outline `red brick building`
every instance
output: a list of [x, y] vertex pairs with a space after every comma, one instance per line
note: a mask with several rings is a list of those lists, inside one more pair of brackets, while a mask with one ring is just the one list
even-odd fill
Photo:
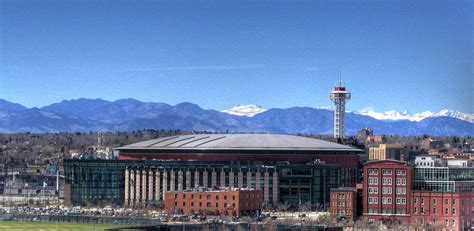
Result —
[[444, 192], [422, 191], [412, 191], [412, 208], [411, 223], [441, 227], [451, 230], [463, 230], [471, 227], [474, 222], [474, 192]]
[[364, 167], [363, 198], [363, 216], [369, 223], [400, 224], [410, 224], [411, 199], [410, 196], [411, 194], [413, 170], [411, 166], [405, 162], [393, 160], [368, 161]]
[[357, 192], [355, 188], [337, 188], [335, 189], [331, 189], [330, 196], [330, 213], [332, 218], [338, 221], [345, 220], [355, 221], [357, 218]]
[[219, 214], [233, 216], [238, 216], [255, 213], [262, 209], [263, 201], [263, 194], [262, 190], [250, 189], [234, 189], [226, 188], [228, 189], [204, 191], [174, 191], [165, 193], [165, 211], [169, 213], [184, 214], [196, 213], [203, 214]]

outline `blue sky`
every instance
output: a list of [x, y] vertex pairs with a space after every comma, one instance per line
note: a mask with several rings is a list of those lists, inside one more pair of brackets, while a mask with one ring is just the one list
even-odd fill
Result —
[[175, 104], [186, 101], [195, 103], [206, 109], [226, 109], [238, 104], [256, 103], [268, 108], [277, 107], [307, 106], [314, 107], [331, 105], [328, 95], [342, 70], [342, 76], [354, 97], [348, 104], [348, 110], [358, 110], [369, 107], [378, 111], [397, 110], [415, 113], [427, 110], [436, 111], [447, 108], [468, 112], [474, 112], [473, 53], [474, 4], [469, 1], [241, 1], [16, 1], [2, 0], [0, 4], [0, 98], [19, 103], [29, 107], [39, 107], [65, 99], [88, 98], [101, 98], [109, 100], [132, 98], [145, 101]]

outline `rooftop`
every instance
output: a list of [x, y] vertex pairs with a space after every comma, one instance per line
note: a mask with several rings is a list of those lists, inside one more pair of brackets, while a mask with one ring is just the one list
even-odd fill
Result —
[[119, 150], [140, 149], [216, 149], [214, 150], [231, 149], [266, 150], [319, 150], [342, 151], [352, 151], [359, 152], [360, 150], [347, 146], [331, 142], [318, 139], [299, 136], [270, 134], [197, 134], [195, 135], [184, 135], [159, 138], [132, 144], [118, 148]]

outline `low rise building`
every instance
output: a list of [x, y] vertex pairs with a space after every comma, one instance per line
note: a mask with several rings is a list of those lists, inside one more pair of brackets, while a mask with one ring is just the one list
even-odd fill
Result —
[[354, 221], [357, 219], [357, 192], [355, 188], [337, 188], [331, 189], [330, 206], [330, 211], [331, 217], [337, 221], [345, 220]]
[[232, 216], [240, 216], [258, 213], [262, 209], [263, 203], [263, 194], [262, 190], [254, 189], [225, 188], [227, 189], [197, 190], [199, 191], [173, 191], [165, 193], [165, 211], [172, 214], [193, 214], [195, 213], [202, 214], [227, 215]]
[[413, 201], [411, 217], [411, 223], [425, 225], [433, 227], [440, 227], [448, 229], [446, 230], [460, 231], [464, 230], [474, 224], [474, 192], [446, 192], [424, 191], [412, 191], [412, 201]]
[[439, 167], [443, 165], [443, 163], [441, 159], [437, 157], [433, 156], [417, 156], [415, 159], [415, 166], [428, 167]]
[[412, 181], [412, 167], [405, 162], [394, 160], [381, 160], [379, 161], [371, 161], [365, 164], [364, 169], [363, 196], [363, 215], [369, 223], [402, 224], [410, 224], [411, 199], [410, 197]]
[[395, 144], [380, 144], [379, 147], [373, 147], [369, 148], [369, 160], [384, 160], [388, 159], [397, 160], [401, 160], [403, 161], [409, 158], [408, 153], [406, 146]]

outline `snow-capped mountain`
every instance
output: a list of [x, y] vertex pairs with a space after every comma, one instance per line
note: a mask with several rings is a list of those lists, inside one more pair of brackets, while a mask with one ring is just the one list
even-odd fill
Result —
[[427, 111], [415, 114], [412, 114], [406, 111], [400, 112], [393, 110], [382, 113], [368, 110], [358, 111], [353, 113], [362, 115], [366, 115], [379, 120], [405, 120], [414, 121], [418, 122], [424, 119], [432, 117], [443, 117], [441, 116], [456, 118], [465, 121], [469, 122], [474, 123], [474, 113], [465, 113], [453, 110], [445, 109], [435, 113]]
[[255, 104], [251, 104], [247, 105], [239, 105], [233, 107], [233, 108], [226, 110], [221, 111], [228, 114], [230, 114], [240, 116], [244, 116], [251, 117], [255, 116], [257, 114], [267, 111], [267, 109]]

